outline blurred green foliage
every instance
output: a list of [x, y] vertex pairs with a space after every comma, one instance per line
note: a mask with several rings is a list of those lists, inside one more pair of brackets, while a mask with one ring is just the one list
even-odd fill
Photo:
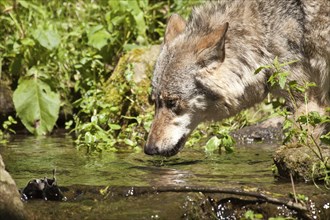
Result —
[[[188, 18], [193, 5], [197, 5], [203, 1], [168, 0], [164, 1], [150, 0], [101, 0], [97, 1], [87, 0], [68, 1], [20, 0], [2, 0], [0, 4], [0, 58], [1, 64], [0, 79], [10, 85], [14, 93], [14, 102], [17, 114], [20, 120], [29, 131], [37, 135], [50, 133], [59, 117], [66, 122], [66, 128], [74, 131], [77, 135], [77, 147], [86, 147], [90, 151], [96, 151], [126, 149], [118, 146], [126, 146], [130, 150], [140, 150], [145, 139], [153, 117], [152, 107], [147, 102], [147, 96], [150, 91], [150, 84], [146, 83], [138, 87], [132, 79], [134, 65], [123, 56], [131, 51], [150, 45], [162, 43], [167, 18], [174, 12]], [[239, 128], [261, 119], [251, 115], [247, 110], [224, 122], [210, 126], [203, 124], [199, 126], [188, 141], [187, 146], [204, 145], [207, 153], [217, 152], [223, 146], [226, 152], [231, 152], [234, 142], [228, 134], [230, 130]], [[13, 130], [2, 128], [2, 134]], [[214, 137], [208, 143], [207, 140], [210, 136]], [[120, 60], [125, 61], [123, 65]]]
[[[101, 0], [97, 1], [85, 0], [70, 1], [18, 0], [2, 0], [0, 4], [0, 80], [9, 84], [14, 93], [13, 100], [18, 117], [29, 131], [37, 135], [50, 133], [59, 117], [64, 118], [68, 125], [74, 126], [77, 134], [84, 136], [83, 141], [90, 142], [95, 139], [113, 143], [121, 127], [120, 121], [111, 120], [107, 114], [108, 110], [120, 115], [121, 106], [114, 106], [107, 102], [103, 98], [106, 92], [103, 87], [105, 81], [111, 76], [120, 57], [126, 52], [138, 47], [161, 43], [167, 19], [173, 11], [186, 17], [190, 12], [191, 7], [201, 1], [168, 0], [164, 1], [150, 0]], [[95, 136], [92, 131], [100, 127], [103, 131]], [[126, 139], [125, 144], [134, 145], [130, 140]], [[8, 131], [6, 128], [2, 132]]]

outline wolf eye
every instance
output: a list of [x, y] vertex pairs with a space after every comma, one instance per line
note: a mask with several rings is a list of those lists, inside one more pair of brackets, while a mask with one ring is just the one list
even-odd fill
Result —
[[176, 99], [169, 99], [168, 101], [167, 99], [165, 103], [167, 108], [172, 109], [176, 107], [177, 107], [178, 100]]

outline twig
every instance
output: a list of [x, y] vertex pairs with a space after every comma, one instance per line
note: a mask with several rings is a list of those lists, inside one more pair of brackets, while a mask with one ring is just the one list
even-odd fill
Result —
[[290, 175], [290, 177], [292, 188], [295, 201], [295, 203], [299, 203], [298, 202], [296, 194], [294, 182], [293, 177], [291, 172], [289, 173]]

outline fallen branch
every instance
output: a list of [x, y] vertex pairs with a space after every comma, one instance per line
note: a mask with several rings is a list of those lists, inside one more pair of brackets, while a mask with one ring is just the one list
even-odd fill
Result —
[[[172, 192], [177, 193], [184, 193], [193, 192], [206, 194], [207, 193], [211, 193], [215, 194], [218, 193], [256, 198], [255, 202], [265, 203], [265, 202], [276, 205], [284, 205], [288, 208], [296, 211], [306, 219], [313, 219], [307, 214], [308, 210], [306, 206], [302, 204], [296, 202], [290, 201], [286, 201], [266, 195], [262, 193], [258, 192], [245, 191], [241, 189], [230, 189], [216, 188], [194, 187], [196, 186], [190, 187], [186, 186], [182, 187], [177, 187], [166, 186], [162, 187], [133, 187], [127, 191], [127, 187], [126, 189], [125, 196], [136, 196], [145, 194], [164, 193]], [[108, 195], [113, 193], [112, 189], [108, 187]], [[118, 187], [116, 191], [118, 192]]]

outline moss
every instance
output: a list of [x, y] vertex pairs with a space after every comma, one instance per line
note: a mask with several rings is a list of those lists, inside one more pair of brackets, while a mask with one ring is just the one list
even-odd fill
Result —
[[[298, 144], [291, 144], [287, 146], [281, 146], [275, 153], [273, 159], [278, 171], [278, 176], [285, 178], [289, 178], [291, 173], [294, 178], [298, 180], [308, 181], [321, 179], [325, 176], [320, 168], [320, 160], [311, 149], [305, 146]], [[330, 156], [330, 149], [324, 149], [323, 154], [325, 156]]]
[[106, 102], [111, 104], [113, 106], [117, 106], [119, 107], [118, 111], [112, 112], [112, 119], [115, 123], [120, 124], [123, 128], [127, 127], [131, 123], [137, 121], [136, 117], [143, 116], [147, 113], [151, 114], [153, 107], [148, 104], [148, 98], [150, 91], [151, 80], [153, 67], [159, 52], [160, 46], [152, 46], [150, 47], [134, 49], [121, 57], [115, 69], [109, 79], [105, 82], [104, 89], [106, 94], [105, 97]]

